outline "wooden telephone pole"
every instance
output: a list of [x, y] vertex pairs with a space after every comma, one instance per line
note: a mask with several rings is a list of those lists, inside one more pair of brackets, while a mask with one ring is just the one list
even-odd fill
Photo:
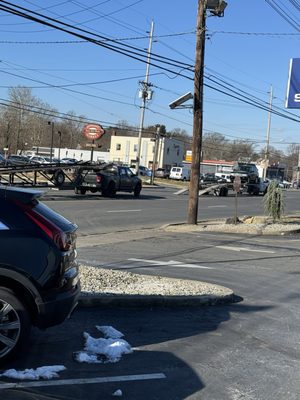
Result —
[[197, 26], [196, 47], [194, 82], [194, 99], [193, 112], [194, 110], [193, 126], [192, 157], [189, 192], [188, 213], [188, 224], [197, 224], [198, 208], [199, 179], [200, 177], [200, 162], [202, 146], [203, 114], [203, 83], [204, 61], [205, 37], [206, 13], [205, 6], [206, 0], [198, 0]]

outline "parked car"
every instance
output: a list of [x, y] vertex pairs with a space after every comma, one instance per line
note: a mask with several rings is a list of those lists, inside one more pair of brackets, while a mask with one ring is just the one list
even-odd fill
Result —
[[154, 176], [160, 178], [167, 178], [167, 180], [170, 176], [170, 170], [169, 170], [165, 168], [157, 168], [155, 171]]
[[[214, 173], [206, 173], [200, 178], [200, 182], [203, 183], [219, 183], [217, 182], [222, 181], [222, 178], [217, 177]], [[225, 180], [224, 181], [225, 183]]]
[[19, 155], [18, 155], [13, 154], [8, 156], [7, 161], [9, 165], [25, 165], [30, 163], [30, 161], [28, 157], [27, 156]]
[[50, 158], [48, 158], [43, 156], [39, 156], [35, 155], [37, 156], [31, 156], [29, 159], [31, 163], [38, 164], [49, 164], [50, 162]]
[[91, 191], [92, 193], [101, 192], [103, 196], [107, 196], [111, 197], [115, 195], [117, 191], [133, 192], [135, 197], [139, 197], [142, 187], [142, 180], [134, 174], [129, 167], [127, 167], [111, 164], [107, 164], [107, 165], [92, 169], [80, 168], [77, 172], [74, 180], [75, 184], [75, 193], [84, 195], [87, 191]]
[[80, 286], [76, 256], [76, 232], [78, 227], [39, 201], [43, 192], [27, 189], [4, 186], [0, 186], [0, 334], [0, 363], [18, 354], [21, 349], [28, 348], [30, 331], [32, 325], [42, 329], [61, 323], [70, 315], [77, 303], [80, 292]]
[[4, 166], [7, 165], [7, 160], [1, 153], [0, 155], [0, 166]]
[[63, 158], [59, 161], [62, 163], [67, 164], [75, 164], [79, 162], [76, 158]]
[[181, 180], [185, 181], [190, 180], [190, 169], [186, 167], [172, 167], [170, 173], [170, 179]]
[[253, 195], [258, 195], [262, 194], [263, 196], [267, 193], [269, 184], [271, 182], [268, 180], [263, 180], [262, 178], [258, 178], [258, 182], [256, 183], [249, 183], [245, 186], [245, 190], [248, 194]]
[[137, 174], [136, 166], [132, 165], [131, 164], [130, 168], [133, 173], [138, 175], [141, 176], [151, 177], [152, 175], [152, 171], [148, 168], [144, 166], [140, 166], [139, 165], [138, 172]]

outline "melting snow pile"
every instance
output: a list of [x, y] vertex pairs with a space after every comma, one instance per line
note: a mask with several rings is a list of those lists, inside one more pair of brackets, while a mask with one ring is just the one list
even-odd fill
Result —
[[92, 337], [89, 333], [85, 332], [83, 334], [85, 341], [84, 351], [81, 351], [74, 353], [75, 360], [79, 362], [94, 363], [107, 363], [109, 362], [114, 363], [118, 362], [121, 358], [123, 354], [128, 354], [132, 352], [132, 349], [128, 342], [121, 338], [125, 335], [110, 326], [96, 326], [96, 329], [104, 334], [104, 338], [96, 338]]
[[55, 366], [47, 366], [39, 367], [35, 369], [26, 369], [22, 371], [18, 371], [14, 369], [10, 369], [5, 371], [4, 373], [0, 374], [0, 377], [4, 377], [22, 380], [29, 380], [50, 379], [59, 377], [58, 372], [62, 371], [66, 369], [63, 365], [57, 365]]

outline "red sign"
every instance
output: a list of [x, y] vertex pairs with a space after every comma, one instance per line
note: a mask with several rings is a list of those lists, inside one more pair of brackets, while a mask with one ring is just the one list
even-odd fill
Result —
[[96, 140], [102, 137], [105, 133], [105, 131], [101, 125], [95, 124], [88, 124], [84, 126], [83, 130], [83, 134], [87, 139], [92, 140]]

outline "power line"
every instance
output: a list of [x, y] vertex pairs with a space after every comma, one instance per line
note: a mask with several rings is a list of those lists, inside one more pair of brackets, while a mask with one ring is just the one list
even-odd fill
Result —
[[283, 8], [274, 1], [276, 0], [265, 0], [279, 15], [295, 29], [298, 31], [300, 30], [299, 28], [299, 24], [296, 20], [291, 17], [291, 13], [288, 12]]
[[268, 37], [266, 36], [275, 37], [297, 37], [297, 39], [300, 35], [300, 33], [289, 33], [261, 32], [250, 32], [232, 31], [208, 31], [208, 34], [223, 34], [232, 35], [251, 36], [263, 36]]
[[[123, 47], [105, 43], [109, 38], [91, 32], [74, 26], [50, 17], [16, 5], [12, 3], [2, 0], [2, 3], [8, 4], [13, 7], [0, 5], [0, 9], [1, 9], [10, 13], [39, 23], [70, 34], [111, 50], [146, 63], [147, 55], [145, 50], [126, 44], [119, 43]], [[152, 52], [152, 57], [155, 61], [164, 63], [179, 68], [184, 68], [188, 69], [193, 67], [192, 65], [153, 53]], [[154, 66], [169, 71], [167, 72], [176, 73], [161, 66], [153, 64]], [[91, 35], [101, 39], [101, 41], [84, 35], [87, 34]], [[46, 19], [44, 20], [40, 19], [39, 17]], [[55, 25], [54, 23], [58, 24], [60, 25]]]
[[[89, 41], [87, 40], [67, 40], [45, 41], [20, 41], [4, 40], [0, 40], [0, 44], [19, 44], [30, 45], [35, 44], [40, 45], [51, 44], [76, 44], [89, 43]], [[143, 36], [130, 37], [120, 38], [108, 38], [103, 42], [116, 42], [129, 41], [140, 40], [149, 38], [150, 37], [145, 35]], [[171, 34], [159, 35], [154, 35], [153, 38], [154, 40], [160, 38], [174, 37], [186, 35], [191, 34], [196, 32], [194, 31], [190, 31], [188, 32], [184, 32]], [[177, 50], [175, 49], [170, 46], [168, 47], [174, 51]], [[187, 58], [189, 58], [183, 54], [176, 51], [177, 52]]]

